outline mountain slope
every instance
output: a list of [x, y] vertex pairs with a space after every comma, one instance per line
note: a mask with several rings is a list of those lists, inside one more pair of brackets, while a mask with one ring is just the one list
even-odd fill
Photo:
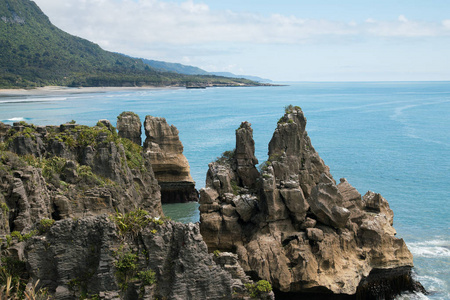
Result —
[[177, 72], [175, 73], [190, 75], [212, 75], [216, 76], [233, 78], [238, 79], [246, 79], [258, 82], [271, 82], [271, 80], [255, 76], [245, 75], [236, 75], [232, 73], [228, 72], [209, 72], [197, 67], [182, 64], [178, 63], [172, 63], [161, 61], [142, 59], [143, 62], [153, 68], [162, 71]]
[[177, 73], [189, 75], [211, 75], [210, 73], [200, 68], [193, 66], [185, 65], [178, 63], [172, 63], [161, 61], [152, 60], [146, 59], [142, 59], [143, 62], [153, 68], [162, 71], [176, 72]]
[[272, 80], [256, 76], [248, 75], [237, 75], [230, 72], [211, 72], [208, 74], [212, 74], [212, 75], [225, 77], [236, 78], [236, 79], [241, 78], [250, 80], [258, 82], [272, 82]]
[[0, 87], [30, 87], [48, 85], [81, 86], [123, 86], [146, 85], [160, 86], [167, 85], [184, 85], [188, 82], [216, 85], [254, 84], [249, 81], [240, 81], [232, 79], [209, 77], [188, 76], [180, 74], [158, 71], [145, 64], [141, 60], [103, 50], [97, 45], [84, 39], [70, 35], [54, 26], [46, 16], [32, 0], [0, 0]]

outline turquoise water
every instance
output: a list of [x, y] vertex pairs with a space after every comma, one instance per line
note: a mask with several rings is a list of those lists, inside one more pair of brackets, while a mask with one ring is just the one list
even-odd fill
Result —
[[[207, 165], [224, 151], [234, 148], [234, 133], [242, 121], [249, 121], [253, 126], [257, 158], [262, 162], [267, 159], [267, 146], [277, 122], [283, 113], [285, 105], [292, 104], [301, 106], [308, 120], [307, 129], [314, 146], [331, 170], [336, 180], [344, 177], [363, 194], [369, 189], [382, 194], [389, 202], [395, 214], [394, 225], [400, 237], [404, 238], [413, 254], [419, 280], [432, 292], [429, 299], [450, 299], [450, 112], [450, 82], [397, 82], [393, 83], [293, 83], [288, 86], [240, 88], [214, 88], [202, 90], [171, 89], [167, 90], [144, 90], [81, 94], [60, 93], [49, 96], [0, 97], [0, 121], [10, 123], [17, 119], [36, 124], [59, 124], [75, 119], [79, 124], [94, 125], [98, 119], [105, 118], [115, 124], [116, 117], [121, 111], [130, 110], [136, 112], [143, 120], [145, 115], [162, 116], [177, 127], [198, 188], [204, 186]], [[166, 214], [181, 221], [198, 221], [197, 204], [164, 206]]]

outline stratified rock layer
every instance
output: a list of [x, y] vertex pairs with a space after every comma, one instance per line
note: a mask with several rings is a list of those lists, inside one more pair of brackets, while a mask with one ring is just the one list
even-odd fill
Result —
[[118, 137], [110, 123], [105, 120], [93, 127], [71, 124], [64, 124], [60, 126], [38, 126], [22, 123], [16, 123], [12, 126], [1, 125], [0, 128], [8, 128], [0, 133], [0, 140], [6, 141], [1, 145], [9, 151], [2, 151], [0, 158], [0, 181], [1, 201], [5, 206], [4, 217], [8, 225], [4, 233], [27, 230], [37, 221], [43, 218], [51, 218], [57, 220], [73, 217], [79, 217], [132, 210], [138, 207], [144, 208], [154, 216], [162, 215], [159, 186], [153, 173], [149, 157], [144, 153], [141, 147]]
[[[143, 148], [130, 140], [134, 135], [132, 130], [121, 139], [109, 121], [101, 119], [95, 127], [72, 124], [40, 127], [20, 122], [11, 126], [0, 123], [0, 265], [3, 276], [0, 280], [0, 290], [5, 291], [6, 278], [18, 278], [30, 288], [46, 289], [52, 299], [149, 299], [191, 300], [202, 299], [249, 299], [250, 292], [246, 284], [255, 285], [238, 263], [237, 256], [231, 253], [220, 253], [210, 254], [201, 236], [198, 224], [184, 224], [163, 220], [159, 187], [154, 175], [149, 155]], [[274, 300], [274, 295], [271, 291], [257, 294], [257, 299]], [[190, 179], [188, 171], [177, 179]], [[17, 292], [14, 286], [9, 292], [14, 299]]]
[[195, 183], [191, 177], [189, 164], [186, 158], [183, 154], [183, 146], [179, 138], [177, 127], [168, 124], [164, 118], [150, 116], [146, 116], [144, 124], [146, 139], [144, 144], [145, 152], [149, 155], [155, 175], [161, 188], [161, 199], [163, 203], [174, 203], [181, 202], [198, 201], [198, 193], [195, 187]]
[[240, 185], [246, 187], [251, 188], [255, 188], [257, 179], [259, 177], [259, 173], [254, 165], [258, 164], [258, 161], [254, 154], [255, 148], [253, 137], [253, 131], [251, 127], [251, 124], [247, 122], [243, 122], [240, 126], [236, 131], [236, 146], [235, 150], [236, 168], [236, 173], [238, 177]]
[[142, 131], [142, 124], [138, 115], [132, 112], [122, 112], [117, 118], [117, 127], [118, 133], [120, 137], [126, 138], [139, 145], [142, 145], [142, 137], [141, 139]]
[[[387, 202], [381, 195], [369, 192], [363, 197], [344, 179], [337, 185], [326, 166], [313, 147], [305, 129], [306, 119], [299, 107], [289, 107], [286, 113], [280, 120], [269, 144], [269, 159], [256, 179], [253, 174], [254, 160], [254, 145], [248, 123], [243, 124], [237, 131], [237, 142], [234, 160], [228, 163], [220, 160], [209, 165], [205, 188], [200, 191], [201, 232], [210, 250], [232, 251], [238, 255], [240, 263], [246, 271], [254, 277], [270, 281], [281, 297], [288, 295], [295, 297], [307, 293], [356, 295], [366, 293], [359, 289], [361, 282], [372, 282], [369, 275], [376, 270], [401, 270], [390, 273], [410, 279], [411, 284], [410, 270], [413, 265], [412, 256], [402, 239], [396, 238], [393, 223], [393, 213]], [[413, 285], [405, 284], [397, 289], [414, 289]], [[243, 140], [248, 145], [241, 145]], [[248, 188], [257, 185], [256, 189]], [[248, 133], [242, 134], [242, 129]]]
[[[230, 253], [209, 254], [206, 244], [203, 242], [198, 225], [177, 223], [167, 221], [161, 225], [151, 224], [139, 232], [137, 237], [123, 244], [123, 236], [118, 235], [115, 225], [105, 215], [74, 220], [69, 219], [56, 222], [45, 234], [33, 237], [26, 242], [20, 255], [26, 260], [31, 283], [39, 282], [38, 288], [45, 287], [55, 299], [79, 299], [88, 295], [97, 295], [97, 299], [173, 299], [177, 300], [214, 299], [241, 299], [248, 294], [243, 283], [251, 282], [237, 263], [237, 258]], [[133, 265], [127, 265], [128, 269], [116, 264], [125, 253], [134, 255]], [[154, 283], [146, 283], [138, 273], [151, 269], [155, 272]], [[273, 294], [267, 294], [264, 299], [273, 299]], [[122, 277], [120, 272], [129, 274], [127, 278]]]

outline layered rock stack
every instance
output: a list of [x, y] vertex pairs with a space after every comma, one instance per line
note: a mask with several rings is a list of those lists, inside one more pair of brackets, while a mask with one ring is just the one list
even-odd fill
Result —
[[258, 161], [254, 154], [255, 152], [255, 144], [253, 138], [253, 130], [250, 123], [246, 122], [242, 122], [240, 126], [236, 131], [236, 146], [235, 150], [236, 166], [236, 171], [240, 185], [249, 188], [256, 188], [256, 181], [259, 176], [259, 173], [254, 165], [258, 164]]
[[141, 146], [142, 144], [142, 137], [141, 139], [142, 131], [142, 124], [138, 115], [133, 112], [122, 112], [117, 118], [117, 127], [118, 133], [120, 137], [126, 138], [137, 144]]
[[195, 187], [195, 183], [191, 177], [189, 164], [186, 158], [183, 154], [183, 146], [178, 135], [179, 133], [176, 127], [168, 124], [164, 118], [150, 116], [146, 116], [144, 124], [146, 139], [144, 145], [144, 150], [149, 155], [155, 175], [161, 188], [161, 199], [162, 203], [176, 203], [183, 202], [198, 201], [198, 193]]
[[[237, 166], [245, 164], [245, 170], [251, 170], [257, 159], [253, 159], [254, 143], [250, 136], [250, 124], [244, 123], [237, 131], [237, 141], [234, 161], [228, 164], [220, 160], [210, 163], [205, 188], [200, 191], [200, 226], [203, 237], [210, 250], [230, 251], [236, 253], [244, 270], [256, 278], [267, 280], [276, 288], [276, 297], [281, 299], [311, 296], [351, 295], [363, 299], [388, 299], [401, 290], [412, 290], [418, 287], [411, 278], [412, 256], [402, 239], [397, 238], [393, 223], [393, 213], [387, 202], [381, 195], [370, 192], [363, 196], [343, 178], [337, 185], [326, 166], [313, 147], [305, 129], [307, 121], [300, 108], [289, 106], [280, 120], [269, 144], [269, 159], [262, 167], [258, 177], [247, 176], [248, 181], [242, 180], [243, 172]], [[241, 145], [244, 140], [248, 145]], [[248, 188], [257, 185], [256, 189]]]

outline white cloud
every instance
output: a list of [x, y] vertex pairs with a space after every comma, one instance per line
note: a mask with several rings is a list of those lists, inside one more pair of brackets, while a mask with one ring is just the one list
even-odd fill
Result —
[[191, 0], [179, 4], [174, 2], [166, 2], [158, 0], [119, 0], [115, 1], [97, 0], [88, 1], [84, 0], [34, 0], [56, 25], [69, 32], [96, 42], [102, 46], [111, 49], [121, 49], [136, 47], [143, 49], [155, 44], [188, 45], [194, 45], [200, 43], [233, 42], [264, 43], [270, 44], [279, 43], [293, 44], [302, 43], [322, 38], [353, 36], [412, 37], [420, 37], [448, 35], [449, 20], [439, 23], [411, 21], [401, 14], [396, 21], [381, 21], [369, 19], [361, 23], [353, 22], [341, 22], [329, 20], [302, 19], [294, 16], [275, 14], [269, 17], [248, 13], [237, 13], [230, 11], [211, 11], [206, 4], [198, 4]]
[[404, 23], [407, 22], [408, 22], [408, 20], [404, 15], [400, 15], [398, 18], [399, 21]]
[[[228, 10], [217, 11], [210, 9], [207, 5], [190, 0], [181, 3], [157, 0], [34, 0], [55, 25], [70, 33], [97, 43], [105, 49], [140, 57], [204, 66], [209, 70], [228, 70], [234, 72], [243, 72], [239, 66], [243, 64], [239, 59], [237, 54], [246, 54], [248, 65], [253, 54], [264, 46], [273, 49], [282, 45], [297, 46], [321, 44], [344, 46], [355, 41], [371, 40], [379, 38], [387, 39], [450, 36], [450, 19], [439, 22], [420, 22], [401, 15], [396, 19], [384, 20], [369, 18], [363, 22], [300, 18], [296, 16], [277, 14], [265, 16], [254, 13], [245, 13]], [[266, 62], [277, 57], [272, 50], [264, 58]]]
[[450, 30], [450, 19], [447, 19], [442, 21], [442, 25], [443, 25], [445, 29]]

